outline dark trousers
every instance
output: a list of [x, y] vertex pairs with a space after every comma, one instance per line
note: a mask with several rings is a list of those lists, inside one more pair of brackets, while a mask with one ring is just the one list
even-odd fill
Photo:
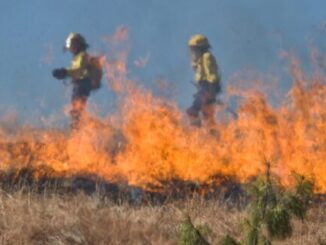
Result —
[[198, 117], [200, 111], [204, 112], [204, 107], [208, 105], [214, 104], [216, 101], [216, 97], [217, 95], [221, 90], [219, 83], [211, 83], [207, 81], [200, 81], [198, 85], [198, 91], [194, 96], [194, 100], [192, 104], [187, 110], [187, 114], [190, 116], [194, 117]]
[[72, 108], [70, 112], [71, 120], [71, 128], [73, 129], [77, 129], [80, 127], [80, 123], [83, 112], [84, 113], [87, 102], [87, 100], [90, 94], [92, 88], [91, 85], [91, 80], [89, 79], [84, 79], [82, 80], [78, 80], [73, 82], [73, 89], [72, 93], [71, 102]]

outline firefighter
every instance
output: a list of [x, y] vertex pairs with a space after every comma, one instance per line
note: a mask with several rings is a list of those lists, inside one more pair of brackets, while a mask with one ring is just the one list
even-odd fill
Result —
[[210, 51], [211, 47], [208, 40], [206, 36], [198, 34], [191, 37], [188, 43], [191, 59], [192, 68], [194, 69], [195, 73], [195, 84], [197, 88], [197, 92], [194, 96], [194, 100], [191, 106], [187, 109], [187, 113], [190, 119], [192, 124], [197, 126], [201, 126], [202, 122], [201, 117], [202, 116], [203, 121], [210, 129], [210, 130], [214, 128], [215, 122], [215, 110], [216, 96], [221, 90], [219, 69], [215, 58]]
[[84, 113], [87, 101], [88, 98], [92, 89], [92, 85], [91, 80], [89, 69], [89, 60], [87, 52], [88, 45], [84, 37], [78, 33], [70, 33], [67, 38], [65, 44], [64, 49], [69, 51], [73, 56], [72, 61], [70, 67], [66, 68], [53, 69], [52, 75], [57, 79], [62, 80], [70, 77], [73, 87], [71, 100], [71, 104], [72, 108], [70, 112], [71, 120], [71, 129], [78, 129], [80, 126], [80, 122]]

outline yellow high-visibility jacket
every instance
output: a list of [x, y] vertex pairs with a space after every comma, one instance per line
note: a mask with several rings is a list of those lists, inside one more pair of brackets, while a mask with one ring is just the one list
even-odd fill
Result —
[[195, 71], [195, 80], [196, 82], [203, 81], [207, 81], [211, 83], [216, 83], [220, 82], [220, 76], [218, 66], [214, 56], [209, 52], [205, 52], [202, 56], [198, 58], [196, 62], [193, 63], [193, 67]]
[[70, 67], [67, 68], [68, 74], [72, 79], [74, 81], [81, 80], [89, 77], [90, 76], [89, 71], [89, 59], [88, 54], [84, 51], [82, 51], [74, 56], [71, 63]]

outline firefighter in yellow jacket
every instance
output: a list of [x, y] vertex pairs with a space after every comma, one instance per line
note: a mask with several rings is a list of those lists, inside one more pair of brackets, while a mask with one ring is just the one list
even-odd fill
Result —
[[218, 66], [214, 56], [211, 54], [210, 49], [211, 47], [207, 38], [204, 35], [198, 34], [191, 37], [188, 43], [190, 51], [192, 66], [195, 72], [195, 83], [198, 91], [194, 96], [194, 100], [191, 106], [187, 109], [187, 113], [190, 118], [192, 123], [199, 126], [201, 125], [200, 112], [202, 115], [204, 120], [209, 127], [213, 127], [215, 123], [215, 106], [216, 98], [217, 94], [221, 91], [220, 80], [220, 76]]
[[75, 129], [79, 128], [80, 121], [85, 109], [88, 98], [92, 89], [92, 85], [91, 78], [89, 72], [89, 59], [88, 55], [86, 51], [88, 47], [86, 41], [83, 36], [77, 33], [70, 33], [66, 40], [65, 44], [64, 49], [72, 53], [73, 57], [70, 67], [64, 68], [54, 69], [52, 73], [55, 78], [60, 79], [66, 79], [67, 77], [71, 78], [73, 88], [71, 100], [72, 108], [70, 112], [71, 118], [71, 128]]

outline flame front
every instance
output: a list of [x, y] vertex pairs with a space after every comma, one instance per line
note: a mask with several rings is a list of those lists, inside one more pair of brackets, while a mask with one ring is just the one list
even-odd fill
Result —
[[[160, 180], [177, 179], [209, 184], [216, 175], [232, 176], [244, 183], [254, 176], [264, 173], [266, 160], [271, 163], [273, 172], [279, 175], [284, 184], [290, 184], [292, 172], [315, 178], [317, 192], [326, 192], [326, 133], [326, 89], [324, 77], [318, 71], [313, 77], [306, 77], [300, 68], [299, 61], [292, 59], [291, 72], [293, 79], [293, 85], [285, 101], [278, 109], [270, 105], [265, 94], [254, 90], [240, 91], [232, 90], [232, 94], [240, 97], [241, 103], [238, 107], [236, 119], [226, 115], [216, 125], [217, 136], [213, 136], [204, 128], [195, 128], [189, 125], [183, 113], [174, 102], [153, 96], [152, 92], [139, 86], [127, 77], [126, 50], [115, 55], [114, 60], [106, 59], [105, 63], [108, 73], [109, 86], [118, 94], [120, 108], [117, 113], [108, 116], [106, 120], [85, 117], [82, 129], [77, 132], [69, 133], [57, 130], [35, 130], [25, 127], [15, 127], [13, 132], [2, 126], [0, 133], [2, 143], [0, 147], [0, 168], [4, 171], [14, 168], [48, 166], [58, 175], [67, 176], [80, 173], [95, 174], [110, 182], [125, 181], [130, 184], [146, 188], [150, 184], [158, 185]], [[115, 37], [106, 38], [108, 42], [118, 45], [129, 37], [127, 31], [121, 27]]]

